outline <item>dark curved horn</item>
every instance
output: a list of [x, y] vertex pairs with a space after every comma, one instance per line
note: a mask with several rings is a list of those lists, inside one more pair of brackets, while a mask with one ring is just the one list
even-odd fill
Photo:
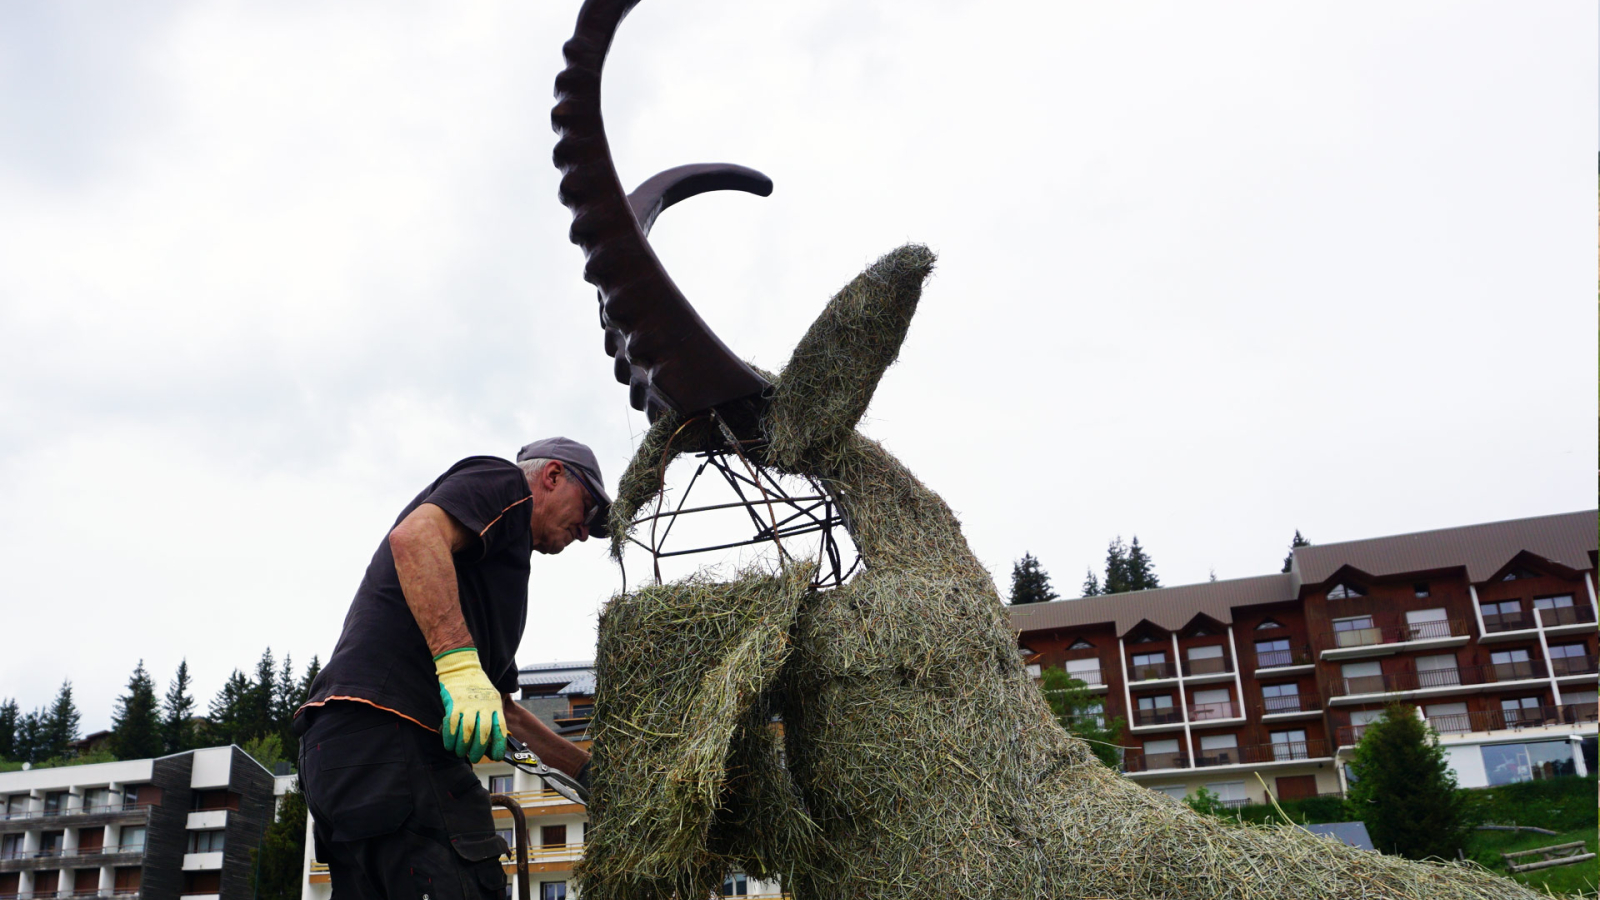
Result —
[[738, 165], [717, 163], [683, 165], [661, 172], [642, 183], [628, 195], [628, 201], [644, 235], [648, 235], [657, 216], [665, 209], [692, 196], [717, 190], [737, 190], [765, 197], [771, 194], [773, 187], [771, 179], [759, 171]]
[[[645, 411], [653, 422], [667, 408], [690, 415], [763, 392], [770, 385], [728, 349], [709, 328], [670, 279], [645, 237], [652, 213], [642, 228], [615, 172], [601, 116], [601, 73], [616, 27], [639, 0], [586, 0], [579, 13], [573, 37], [563, 46], [567, 67], [556, 77], [556, 101], [551, 120], [560, 137], [553, 152], [556, 166], [561, 170], [560, 199], [574, 214], [570, 237], [586, 254], [585, 278], [599, 290], [602, 325], [606, 328], [606, 351], [614, 357], [617, 376], [629, 383], [632, 406]], [[683, 177], [684, 168], [669, 170], [643, 184], [638, 194], [659, 181], [649, 194], [654, 214], [680, 199], [727, 183], [732, 167], [712, 167]]]

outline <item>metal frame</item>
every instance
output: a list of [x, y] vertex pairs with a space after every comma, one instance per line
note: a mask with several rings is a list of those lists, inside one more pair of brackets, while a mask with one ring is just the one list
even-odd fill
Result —
[[[651, 554], [655, 581], [661, 584], [660, 560], [772, 542], [785, 562], [791, 559], [781, 541], [791, 537], [821, 533], [819, 569], [812, 583], [814, 590], [840, 586], [861, 566], [860, 552], [854, 552], [847, 566], [844, 552], [834, 530], [848, 528], [844, 512], [815, 478], [799, 475], [813, 490], [809, 493], [795, 497], [786, 490], [772, 470], [750, 459], [744, 451], [759, 449], [760, 443], [737, 440], [724, 428], [728, 446], [696, 453], [699, 463], [674, 508], [666, 509], [664, 473], [654, 512], [634, 519], [633, 528], [650, 523], [648, 541], [640, 540], [630, 531], [628, 540]], [[750, 538], [706, 546], [670, 549], [667, 543], [679, 516], [736, 508], [744, 508], [756, 532]], [[695, 484], [710, 470], [721, 476], [740, 500], [699, 506], [687, 506]]]

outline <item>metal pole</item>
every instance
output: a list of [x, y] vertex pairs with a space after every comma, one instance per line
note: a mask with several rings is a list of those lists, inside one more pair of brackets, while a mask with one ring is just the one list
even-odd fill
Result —
[[518, 893], [520, 900], [531, 900], [531, 884], [529, 878], [529, 854], [527, 830], [525, 814], [519, 803], [506, 794], [496, 793], [490, 795], [490, 802], [509, 811], [514, 824], [515, 846], [514, 852], [517, 869]]

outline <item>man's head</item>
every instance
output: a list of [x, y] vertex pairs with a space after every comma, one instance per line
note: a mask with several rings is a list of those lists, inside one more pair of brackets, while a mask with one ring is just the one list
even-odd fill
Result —
[[606, 524], [611, 501], [605, 490], [598, 463], [593, 453], [587, 446], [563, 437], [556, 437], [530, 443], [517, 453], [517, 463], [526, 476], [533, 499], [531, 515], [535, 550], [544, 553], [558, 553], [572, 542], [586, 540], [589, 535], [607, 536]]

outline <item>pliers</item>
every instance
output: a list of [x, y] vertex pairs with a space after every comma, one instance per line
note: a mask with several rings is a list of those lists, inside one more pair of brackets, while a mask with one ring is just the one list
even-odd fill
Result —
[[542, 778], [547, 787], [574, 803], [587, 806], [588, 798], [587, 787], [566, 773], [550, 767], [516, 738], [507, 734], [507, 751], [502, 759], [519, 770]]

